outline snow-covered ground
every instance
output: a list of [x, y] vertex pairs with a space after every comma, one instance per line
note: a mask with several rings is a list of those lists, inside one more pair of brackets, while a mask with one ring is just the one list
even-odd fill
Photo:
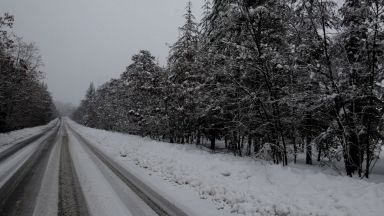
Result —
[[13, 144], [13, 143], [21, 141], [39, 133], [42, 132], [56, 124], [58, 120], [56, 119], [45, 125], [35, 127], [27, 128], [26, 128], [19, 130], [13, 131], [6, 133], [0, 133], [0, 151], [4, 148], [5, 148], [9, 145]]
[[186, 207], [201, 213], [206, 211], [206, 215], [224, 215], [228, 213], [250, 215], [317, 215], [358, 216], [362, 215], [371, 216], [382, 216], [384, 211], [384, 183], [375, 183], [347, 177], [325, 174], [309, 167], [282, 167], [278, 165], [273, 165], [252, 159], [235, 157], [228, 154], [214, 154], [201, 150], [193, 145], [179, 145], [160, 142], [136, 136], [93, 129], [79, 125], [69, 120], [71, 126], [89, 139], [95, 145], [106, 153], [114, 157], [118, 162], [135, 171], [145, 181], [153, 185], [165, 196], [175, 200]]

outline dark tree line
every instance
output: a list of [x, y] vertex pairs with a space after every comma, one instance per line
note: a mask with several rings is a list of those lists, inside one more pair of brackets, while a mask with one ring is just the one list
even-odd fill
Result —
[[41, 58], [36, 47], [33, 43], [28, 43], [24, 42], [19, 38], [10, 33], [14, 20], [13, 16], [5, 13], [0, 19], [0, 132], [5, 132], [26, 127], [30, 127], [45, 124], [54, 118], [56, 114], [55, 107], [53, 104], [51, 96], [47, 89], [47, 86], [41, 81], [43, 73], [38, 70], [42, 63]]
[[351, 176], [355, 173], [368, 177], [371, 168], [378, 156], [383, 136], [383, 98], [384, 2], [377, 0], [358, 1], [348, 0], [338, 10], [335, 2], [328, 0], [214, 0], [203, 5], [204, 14], [200, 23], [196, 23], [191, 11], [191, 3], [186, 7], [185, 23], [180, 29], [179, 39], [171, 46], [167, 67], [162, 69], [148, 51], [142, 51], [132, 57], [132, 62], [118, 80], [114, 79], [97, 89], [91, 85], [84, 100], [73, 116], [77, 121], [88, 126], [110, 130], [132, 133], [167, 140], [171, 142], [201, 144], [203, 138], [210, 140], [210, 149], [215, 150], [218, 141], [225, 142], [225, 148], [237, 155], [267, 156], [276, 163], [288, 164], [288, 157], [296, 161], [298, 153], [305, 152], [307, 164], [312, 164], [312, 158], [322, 161], [344, 159], [346, 173]]

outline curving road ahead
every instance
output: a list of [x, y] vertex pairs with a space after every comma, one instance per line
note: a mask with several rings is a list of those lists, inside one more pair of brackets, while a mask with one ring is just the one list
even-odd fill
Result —
[[12, 215], [19, 216], [33, 215], [40, 216], [46, 215], [75, 216], [79, 215], [84, 216], [91, 215], [95, 216], [111, 215], [115, 216], [124, 215], [142, 216], [159, 215], [183, 216], [187, 214], [146, 185], [94, 146], [81, 134], [70, 127], [64, 118], [51, 128], [16, 143], [9, 144], [7, 148], [0, 151], [0, 216]]

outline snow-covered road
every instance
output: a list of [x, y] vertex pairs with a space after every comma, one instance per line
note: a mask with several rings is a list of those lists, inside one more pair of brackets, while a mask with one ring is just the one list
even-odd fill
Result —
[[[7, 148], [2, 150], [7, 152], [0, 162], [0, 215], [31, 215], [35, 207], [36, 196], [38, 196], [42, 180], [47, 164], [48, 159], [54, 143], [56, 143], [59, 126], [57, 123], [54, 127], [50, 127], [48, 131], [46, 130], [40, 131], [32, 137], [38, 136], [39, 138], [30, 140], [31, 142], [20, 145], [20, 142], [16, 142], [9, 144]], [[16, 150], [14, 151], [6, 151], [11, 148]]]
[[38, 130], [35, 134], [29, 135], [35, 139], [24, 138], [9, 144], [4, 150], [19, 146], [16, 150], [8, 152], [0, 161], [0, 216], [13, 215], [33, 215], [37, 216], [50, 215], [85, 215], [102, 216], [106, 215], [123, 216], [183, 215], [187, 215], [183, 210], [179, 208], [146, 185], [133, 175], [114, 162], [105, 154], [92, 146], [86, 139], [67, 124], [66, 119], [44, 130]]

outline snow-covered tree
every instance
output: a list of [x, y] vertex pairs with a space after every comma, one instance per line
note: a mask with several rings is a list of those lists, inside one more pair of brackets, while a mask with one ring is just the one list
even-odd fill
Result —
[[382, 66], [383, 30], [383, 24], [384, 3], [381, 1], [362, 1], [346, 0], [341, 8], [343, 32], [340, 36], [340, 42], [345, 54], [345, 62], [341, 71], [344, 76], [344, 82], [340, 84], [345, 97], [340, 97], [340, 102], [343, 109], [342, 122], [346, 140], [344, 144], [344, 157], [347, 174], [352, 175], [356, 170], [361, 176], [363, 168], [364, 155], [366, 160], [365, 176], [368, 177], [373, 153], [376, 147], [377, 139], [382, 139], [378, 131], [382, 122], [381, 113], [382, 102], [378, 93], [382, 87], [376, 84], [381, 83], [382, 77], [382, 71], [379, 70]]
[[[306, 153], [306, 164], [312, 164], [315, 153], [319, 162], [343, 158], [347, 175], [352, 176], [357, 170], [361, 176], [364, 170], [367, 178], [373, 160], [377, 158], [375, 153], [382, 141], [383, 59], [383, 1], [346, 1], [337, 14], [337, 3], [331, 0], [284, 0], [280, 1], [268, 0], [205, 0], [203, 7], [203, 17], [199, 23], [195, 23], [190, 1], [186, 7], [185, 22], [179, 29], [179, 38], [170, 48], [167, 69], [163, 69], [155, 63], [155, 58], [146, 50], [132, 57], [132, 62], [120, 77], [101, 86], [96, 92], [95, 101], [96, 125], [101, 128], [151, 136], [173, 142], [202, 144], [202, 138], [208, 139], [210, 148], [215, 151], [217, 140], [223, 141], [227, 149], [238, 155], [252, 155], [259, 157], [265, 151], [273, 162], [288, 165], [289, 157], [293, 157], [295, 163], [298, 153]], [[366, 167], [362, 168], [364, 159]]]
[[10, 29], [13, 25], [13, 16], [6, 14], [0, 18], [0, 131], [6, 131], [44, 124], [50, 120], [57, 114], [51, 97], [45, 84], [41, 82], [42, 72], [38, 70], [42, 63], [38, 50], [34, 44], [24, 42], [19, 38], [10, 34]]
[[179, 38], [171, 47], [170, 53], [168, 59], [168, 68], [169, 72], [167, 90], [167, 104], [168, 130], [171, 132], [170, 137], [171, 141], [185, 142], [194, 135], [196, 128], [195, 115], [196, 111], [195, 110], [196, 106], [195, 87], [199, 85], [197, 65], [196, 62], [199, 49], [199, 40], [198, 24], [194, 21], [195, 17], [192, 13], [192, 3], [189, 1], [186, 8], [186, 12], [184, 15], [185, 21], [184, 25], [179, 28]]

